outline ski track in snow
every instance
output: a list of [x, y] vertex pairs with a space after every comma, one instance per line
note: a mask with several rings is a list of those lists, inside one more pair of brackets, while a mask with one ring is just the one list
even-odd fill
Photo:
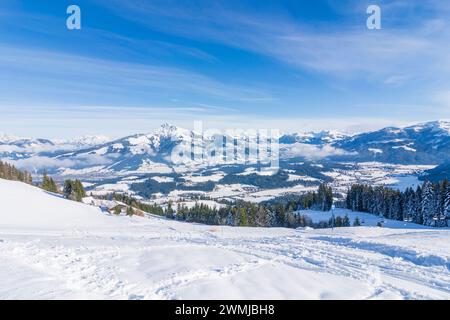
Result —
[[[171, 244], [138, 247], [123, 245], [94, 246], [82, 245], [71, 246], [63, 245], [43, 245], [40, 239], [28, 241], [2, 240], [0, 254], [2, 260], [10, 259], [50, 276], [55, 276], [70, 290], [76, 292], [79, 297], [88, 297], [122, 299], [178, 299], [177, 291], [182, 287], [189, 286], [204, 281], [214, 281], [221, 278], [230, 278], [239, 273], [249, 273], [265, 264], [283, 265], [302, 270], [347, 277], [365, 283], [372, 288], [370, 294], [360, 297], [373, 299], [387, 292], [406, 299], [443, 298], [450, 298], [450, 277], [448, 260], [433, 255], [425, 256], [411, 250], [387, 245], [330, 236], [313, 236], [306, 234], [288, 236], [253, 238], [228, 238], [212, 237], [209, 232], [204, 232], [202, 237], [180, 236], [159, 237], [157, 242], [164, 241]], [[232, 263], [212, 268], [201, 268], [178, 273], [167, 274], [162, 280], [147, 283], [131, 282], [121, 276], [120, 263], [115, 264], [124, 256], [134, 257], [144, 254], [151, 255], [153, 250], [170, 250], [180, 248], [188, 253], [191, 248], [206, 248], [220, 248], [249, 258], [245, 263]], [[406, 284], [414, 283], [417, 289], [411, 291]], [[74, 240], [84, 241], [83, 237]], [[114, 237], [107, 240], [114, 242]], [[1, 238], [9, 238], [6, 234]]]
[[[265, 241], [266, 246], [258, 246], [257, 256], [272, 256], [275, 262], [287, 264], [293, 267], [312, 270], [319, 272], [326, 272], [353, 278], [375, 284], [374, 292], [382, 292], [386, 290], [395, 290], [406, 298], [426, 298], [419, 293], [409, 293], [402, 289], [384, 283], [374, 276], [374, 271], [391, 277], [414, 282], [420, 285], [428, 286], [431, 284], [435, 290], [440, 291], [446, 295], [450, 294], [450, 276], [447, 270], [438, 267], [430, 269], [423, 266], [400, 261], [405, 258], [401, 250], [397, 256], [391, 252], [388, 256], [383, 256], [383, 250], [379, 251], [373, 248], [369, 249], [378, 254], [372, 258], [360, 249], [346, 249], [321, 241], [313, 241], [297, 242], [298, 237], [288, 237], [283, 241]], [[243, 250], [232, 246], [232, 250], [248, 253], [253, 250], [254, 246], [248, 246]], [[340, 239], [335, 239], [337, 244], [341, 243]], [[332, 242], [331, 238], [327, 238], [326, 242]], [[441, 275], [446, 281], [439, 280]], [[427, 279], [422, 279], [425, 272]], [[447, 263], [444, 268], [449, 268]], [[288, 247], [284, 244], [289, 242]], [[374, 294], [368, 297], [373, 298]], [[425, 257], [423, 261], [427, 261]]]

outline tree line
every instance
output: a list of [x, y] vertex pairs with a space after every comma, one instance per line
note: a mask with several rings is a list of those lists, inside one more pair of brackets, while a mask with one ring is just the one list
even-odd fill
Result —
[[175, 204], [171, 201], [164, 207], [154, 204], [148, 204], [140, 201], [127, 195], [115, 193], [101, 197], [104, 199], [115, 200], [121, 202], [130, 207], [138, 209], [145, 212], [175, 220], [213, 225], [243, 226], [252, 227], [280, 227], [295, 228], [302, 227], [327, 228], [333, 224], [337, 227], [350, 226], [350, 221], [348, 217], [336, 217], [335, 221], [321, 221], [315, 224], [311, 218], [304, 214], [299, 214], [297, 210], [310, 209], [329, 211], [333, 202], [332, 189], [325, 184], [321, 184], [316, 192], [309, 192], [283, 203], [279, 202], [273, 203], [263, 203], [257, 204], [240, 200], [231, 202], [227, 201], [222, 202], [222, 206], [218, 207], [211, 207], [197, 200], [194, 205], [190, 206], [181, 203]]
[[360, 211], [378, 215], [389, 219], [406, 221], [428, 226], [439, 227], [443, 227], [447, 226], [450, 219], [450, 184], [448, 179], [437, 183], [426, 181], [415, 189], [407, 188], [404, 192], [381, 186], [374, 187], [366, 185], [356, 184], [351, 186], [347, 193], [346, 200], [346, 207], [354, 211]]
[[3, 179], [17, 181], [23, 182], [28, 184], [32, 184], [32, 178], [31, 174], [26, 171], [22, 171], [11, 165], [7, 163], [0, 161], [0, 178]]
[[[44, 171], [41, 183], [35, 185], [38, 187], [49, 192], [62, 194], [66, 198], [72, 200], [81, 202], [82, 198], [86, 196], [86, 193], [82, 184], [80, 180], [65, 180], [63, 186], [62, 191], [58, 186], [54, 180]], [[3, 179], [23, 182], [32, 185], [33, 181], [31, 174], [29, 172], [18, 169], [14, 166], [5, 162], [0, 161], [0, 178]]]
[[[175, 208], [173, 202], [169, 202], [166, 206], [144, 203], [126, 195], [116, 194], [104, 196], [124, 203], [128, 206], [127, 213], [131, 215], [134, 208], [153, 214], [182, 221], [201, 223], [211, 225], [245, 226], [258, 227], [284, 227], [293, 228], [310, 226], [317, 228], [326, 228], [332, 225], [338, 227], [351, 225], [348, 217], [336, 217], [334, 221], [322, 221], [315, 224], [307, 215], [299, 214], [298, 210], [314, 210], [329, 211], [333, 203], [333, 189], [322, 182], [316, 192], [310, 192], [297, 196], [286, 201], [277, 201], [257, 204], [243, 201], [224, 201], [219, 208], [209, 206], [197, 201], [193, 206], [179, 205]], [[441, 227], [448, 226], [450, 219], [450, 184], [447, 179], [437, 183], [426, 181], [415, 189], [411, 188], [401, 191], [382, 186], [372, 186], [360, 184], [355, 184], [350, 187], [346, 195], [345, 206], [350, 210], [370, 213], [389, 219], [406, 221], [428, 226]], [[48, 174], [44, 172], [41, 183], [37, 185], [48, 192], [63, 194], [65, 198], [81, 202], [86, 193], [80, 180], [65, 180], [61, 190]], [[7, 163], [0, 161], [0, 178], [33, 184], [32, 175], [26, 171], [22, 171]], [[356, 218], [353, 225], [357, 226], [362, 223]]]
[[86, 197], [86, 193], [81, 181], [77, 179], [73, 180], [69, 179], [65, 180], [61, 190], [53, 179], [44, 171], [41, 184], [37, 186], [49, 192], [61, 194], [67, 199], [75, 201], [81, 202], [84, 197]]

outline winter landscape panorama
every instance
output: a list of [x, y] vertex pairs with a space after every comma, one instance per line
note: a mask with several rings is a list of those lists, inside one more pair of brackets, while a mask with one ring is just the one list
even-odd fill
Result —
[[443, 1], [278, 0], [203, 1], [101, 0], [41, 1], [8, 0], [0, 2], [0, 300], [80, 300], [363, 300], [450, 300], [450, 3]]

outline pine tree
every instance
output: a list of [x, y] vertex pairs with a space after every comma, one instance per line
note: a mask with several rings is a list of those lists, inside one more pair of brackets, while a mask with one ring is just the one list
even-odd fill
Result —
[[445, 193], [444, 208], [444, 213], [446, 218], [446, 222], [447, 226], [448, 226], [450, 219], [450, 184], [448, 185], [447, 185]]
[[402, 220], [403, 218], [403, 206], [401, 193], [398, 191], [396, 191], [392, 196], [392, 208], [391, 219], [398, 220]]
[[349, 227], [350, 225], [350, 220], [348, 216], [349, 215], [345, 215], [345, 216], [342, 220], [342, 226], [345, 227]]
[[414, 212], [414, 193], [412, 189], [411, 188], [407, 188], [405, 192], [404, 199], [403, 218], [404, 221], [412, 221], [412, 219]]
[[64, 181], [63, 194], [66, 199], [75, 200], [71, 198], [73, 193], [73, 184], [72, 180], [66, 180]]
[[269, 222], [269, 219], [267, 211], [265, 207], [263, 206], [258, 206], [257, 212], [256, 214], [255, 225], [259, 227], [264, 227], [268, 226]]
[[169, 218], [173, 218], [173, 217], [175, 213], [175, 211], [173, 209], [173, 201], [170, 200], [168, 203], [166, 211], [166, 214], [165, 215]]
[[333, 201], [333, 199], [332, 188], [323, 183], [322, 182], [319, 186], [317, 197], [318, 201], [317, 205], [319, 206], [320, 210], [325, 211], [329, 211], [331, 208]]
[[81, 202], [84, 197], [86, 197], [86, 193], [82, 184], [80, 180], [65, 180], [63, 190], [63, 194], [65, 198], [75, 201]]
[[415, 192], [414, 197], [414, 211], [413, 222], [420, 224], [423, 224], [422, 205], [422, 190], [421, 186], [418, 186]]
[[228, 212], [226, 220], [226, 224], [230, 226], [234, 226], [235, 225], [235, 221], [234, 208], [233, 208]]
[[121, 214], [122, 211], [120, 206], [118, 205], [114, 207], [114, 214], [118, 215]]
[[56, 184], [52, 178], [48, 176], [46, 171], [44, 171], [41, 187], [43, 189], [50, 192], [57, 193], [58, 191], [57, 185]]
[[343, 225], [343, 220], [340, 216], [336, 216], [338, 217], [335, 217], [334, 224], [335, 227], [342, 227]]
[[75, 200], [79, 202], [81, 202], [84, 197], [86, 197], [86, 193], [82, 184], [80, 180], [76, 180], [75, 179], [74, 184]]
[[285, 224], [286, 220], [286, 216], [284, 206], [280, 204], [279, 206], [278, 204], [275, 210], [276, 216], [276, 220], [275, 225], [278, 226], [283, 227]]
[[247, 226], [248, 224], [247, 214], [245, 209], [243, 208], [242, 207], [239, 211], [239, 226]]
[[426, 181], [423, 185], [421, 210], [422, 214], [422, 220], [424, 225], [431, 226], [434, 224], [433, 218], [434, 214], [434, 189], [432, 184], [428, 181]]
[[434, 226], [438, 227], [442, 227], [446, 226], [446, 222], [444, 209], [445, 201], [445, 193], [448, 182], [448, 181], [444, 180], [436, 185], [435, 187], [434, 206], [434, 214], [433, 218], [434, 222]]

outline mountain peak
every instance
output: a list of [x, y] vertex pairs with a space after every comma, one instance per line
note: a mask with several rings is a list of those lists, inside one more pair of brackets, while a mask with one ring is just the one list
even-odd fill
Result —
[[421, 123], [407, 127], [406, 129], [415, 130], [413, 131], [419, 132], [427, 129], [436, 130], [442, 130], [450, 134], [450, 121], [442, 120], [435, 120], [437, 121], [433, 121]]
[[436, 125], [440, 128], [447, 131], [450, 135], [450, 121], [442, 120], [438, 120], [437, 122], [436, 120]]
[[177, 128], [176, 126], [171, 124], [167, 122], [166, 122], [162, 124], [161, 123], [160, 129], [168, 130], [172, 130]]
[[158, 136], [162, 138], [172, 138], [176, 140], [186, 138], [191, 136], [191, 131], [176, 126], [168, 123], [163, 123], [160, 127], [159, 129], [158, 129], [152, 134], [149, 136]]
[[8, 143], [21, 139], [21, 138], [14, 136], [1, 133], [0, 134], [0, 143]]

